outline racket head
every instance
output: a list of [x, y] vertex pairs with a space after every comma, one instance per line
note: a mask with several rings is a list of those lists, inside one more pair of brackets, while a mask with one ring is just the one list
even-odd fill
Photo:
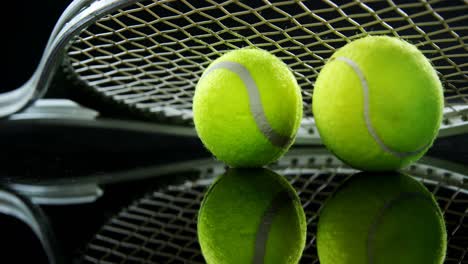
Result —
[[[154, 172], [160, 183], [153, 185], [153, 190], [130, 202], [103, 225], [84, 249], [83, 262], [88, 263], [110, 262], [115, 263], [163, 263], [178, 262], [205, 263], [197, 241], [197, 216], [201, 201], [206, 191], [215, 178], [225, 172], [225, 165], [208, 160], [200, 160], [197, 162], [172, 164], [172, 170], [167, 165], [162, 176], [159, 169]], [[299, 195], [306, 214], [308, 226], [306, 245], [301, 261], [309, 263], [318, 263], [315, 238], [319, 211], [325, 200], [333, 194], [341, 184], [357, 171], [346, 166], [324, 149], [294, 149], [270, 168], [288, 179]], [[459, 165], [431, 158], [426, 158], [408, 168], [405, 172], [421, 182], [433, 193], [443, 212], [447, 228], [448, 240], [447, 263], [462, 263], [466, 258], [465, 236], [468, 229], [464, 221], [468, 204], [468, 168]]]
[[254, 46], [268, 50], [285, 61], [293, 71], [302, 88], [305, 117], [299, 130], [296, 144], [319, 144], [320, 140], [311, 111], [311, 99], [313, 83], [318, 73], [328, 58], [336, 49], [357, 38], [371, 34], [385, 34], [404, 38], [416, 44], [431, 60], [444, 84], [446, 105], [440, 137], [467, 132], [468, 112], [466, 87], [467, 83], [463, 60], [466, 48], [464, 42], [467, 17], [463, 16], [468, 4], [462, 0], [427, 4], [422, 3], [366, 2], [352, 1], [338, 6], [330, 1], [312, 5], [306, 3], [282, 1], [271, 3], [262, 1], [245, 3], [227, 1], [220, 4], [215, 1], [208, 1], [195, 5], [186, 1], [174, 1], [74, 0], [55, 27], [37, 70], [30, 80], [17, 90], [0, 95], [0, 116], [6, 116], [25, 108], [46, 92], [59, 64], [63, 63], [68, 75], [86, 91], [98, 97], [96, 108], [102, 105], [131, 113], [131, 118], [154, 120], [171, 125], [180, 123], [192, 128], [192, 97], [196, 82], [207, 65], [227, 50], [248, 46]]
[[[466, 26], [468, 19], [464, 14], [468, 7], [467, 3], [460, 0], [447, 2], [417, 3], [378, 1], [373, 2], [349, 1], [340, 4], [329, 1], [317, 3], [282, 1], [252, 1], [248, 2], [228, 1], [207, 1], [194, 3], [187, 1], [161, 1], [143, 0], [133, 2], [125, 7], [109, 11], [81, 30], [70, 44], [64, 58], [64, 66], [70, 78], [76, 82], [86, 95], [92, 94], [100, 98], [104, 105], [116, 109], [126, 109], [137, 118], [169, 124], [182, 124], [192, 128], [192, 99], [196, 83], [207, 66], [226, 51], [244, 47], [256, 47], [268, 50], [280, 58], [291, 68], [301, 87], [304, 104], [304, 118], [298, 133], [296, 144], [319, 144], [320, 140], [311, 111], [313, 86], [318, 73], [333, 52], [353, 40], [368, 35], [390, 35], [405, 39], [416, 45], [431, 61], [445, 87], [445, 104], [444, 117], [439, 136], [458, 134], [468, 131], [468, 81], [466, 71]], [[114, 1], [117, 6], [120, 1]]]

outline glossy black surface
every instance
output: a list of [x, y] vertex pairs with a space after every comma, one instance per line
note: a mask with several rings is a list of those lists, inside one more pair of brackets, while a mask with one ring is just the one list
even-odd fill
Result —
[[[40, 183], [43, 179], [65, 179], [71, 183], [78, 181], [84, 176], [99, 176], [123, 170], [130, 170], [147, 166], [162, 165], [195, 159], [211, 157], [196, 138], [181, 138], [173, 136], [155, 134], [120, 137], [118, 133], [114, 134], [110, 133], [101, 138], [88, 135], [79, 130], [74, 131], [67, 131], [68, 143], [73, 142], [77, 145], [66, 145], [66, 140], [58, 144], [54, 144], [52, 140], [54, 133], [49, 132], [41, 134], [39, 130], [32, 133], [24, 131], [16, 136], [0, 137], [7, 140], [0, 140], [0, 144], [5, 151], [0, 155], [3, 162], [0, 171], [4, 182], [15, 181]], [[130, 181], [103, 185], [104, 195], [95, 202], [90, 204], [57, 206], [42, 206], [49, 217], [59, 242], [70, 259], [79, 259], [86, 244], [109, 218], [136, 199], [153, 190], [157, 189], [161, 184], [160, 179], [148, 179], [141, 181]], [[437, 140], [427, 155], [467, 166], [468, 154], [467, 147], [467, 136], [457, 136], [448, 138]]]

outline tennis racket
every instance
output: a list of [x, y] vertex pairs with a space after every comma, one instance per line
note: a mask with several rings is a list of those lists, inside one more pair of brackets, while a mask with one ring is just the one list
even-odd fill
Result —
[[64, 73], [76, 86], [71, 89], [80, 95], [75, 100], [102, 112], [108, 108], [120, 113], [112, 118], [130, 117], [135, 120], [155, 121], [186, 131], [193, 130], [191, 106], [195, 85], [205, 69], [213, 60], [229, 50], [250, 46], [265, 49], [282, 59], [292, 70], [302, 89], [305, 115], [298, 133], [296, 144], [319, 144], [320, 140], [311, 111], [313, 85], [318, 73], [333, 52], [352, 40], [368, 35], [388, 35], [403, 38], [415, 44], [432, 62], [444, 86], [445, 103], [444, 116], [439, 137], [468, 132], [468, 68], [467, 59], [468, 3], [462, 0], [446, 1], [441, 0], [408, 2], [404, 1], [361, 1], [357, 0], [341, 1], [228, 1], [122, 0], [79, 1], [75, 0], [60, 19], [52, 34], [36, 72], [28, 82], [17, 90], [0, 95], [0, 116], [7, 116], [27, 107], [43, 96], [56, 72]]

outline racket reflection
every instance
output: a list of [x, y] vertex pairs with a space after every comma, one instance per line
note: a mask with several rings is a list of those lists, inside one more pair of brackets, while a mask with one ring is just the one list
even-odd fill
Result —
[[[172, 179], [162, 185], [156, 184], [153, 189], [139, 199], [133, 201], [130, 206], [124, 208], [107, 222], [87, 245], [83, 259], [85, 263], [98, 263], [102, 261], [113, 263], [159, 263], [174, 262], [205, 263], [197, 238], [197, 217], [201, 202], [208, 188], [216, 177], [224, 173], [225, 166], [212, 160], [199, 160], [197, 161], [172, 165], [172, 172], [166, 166], [163, 178]], [[305, 248], [303, 252], [301, 262], [318, 263], [316, 244], [318, 213], [327, 199], [338, 189], [341, 184], [357, 172], [342, 163], [327, 151], [318, 149], [295, 149], [269, 168], [287, 179], [299, 195], [307, 220], [307, 235]], [[446, 263], [460, 263], [466, 260], [466, 233], [468, 229], [466, 222], [466, 209], [468, 205], [468, 170], [458, 165], [425, 157], [419, 162], [408, 167], [405, 172], [415, 179], [423, 183], [434, 196], [443, 213], [447, 229], [448, 241]], [[158, 174], [156, 169], [154, 175]]]

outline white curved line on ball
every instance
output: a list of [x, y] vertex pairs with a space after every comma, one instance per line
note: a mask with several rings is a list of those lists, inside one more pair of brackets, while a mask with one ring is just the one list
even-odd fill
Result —
[[289, 144], [293, 139], [282, 135], [273, 130], [273, 129], [269, 123], [264, 112], [263, 107], [261, 102], [260, 93], [258, 88], [248, 69], [247, 69], [241, 64], [235, 62], [223, 61], [215, 64], [207, 69], [204, 73], [202, 77], [207, 75], [213, 71], [217, 69], [225, 69], [230, 71], [236, 74], [240, 77], [244, 84], [247, 89], [249, 100], [250, 110], [253, 117], [257, 126], [261, 132], [273, 145], [278, 147], [283, 148]]
[[349, 65], [357, 75], [360, 80], [363, 89], [364, 105], [364, 117], [366, 125], [368, 131], [372, 137], [383, 150], [399, 158], [403, 158], [405, 157], [412, 156], [419, 153], [425, 149], [430, 145], [428, 144], [414, 151], [405, 151], [405, 152], [393, 150], [383, 142], [383, 141], [378, 135], [372, 125], [370, 116], [369, 92], [369, 87], [366, 79], [363, 73], [355, 62], [348, 58], [344, 57], [337, 57], [336, 60], [342, 61]]
[[269, 233], [274, 219], [281, 209], [290, 201], [294, 199], [287, 191], [283, 191], [275, 195], [269, 206], [263, 215], [256, 235], [254, 255], [252, 263], [255, 264], [261, 264], [265, 263], [266, 246], [268, 241]]
[[378, 226], [384, 222], [384, 216], [387, 210], [394, 206], [397, 203], [405, 200], [414, 199], [421, 199], [430, 202], [432, 205], [432, 201], [429, 197], [417, 192], [401, 192], [397, 197], [386, 202], [380, 210], [377, 215], [374, 221], [371, 225], [368, 232], [367, 243], [367, 256], [369, 264], [376, 264], [375, 257], [376, 259], [374, 247], [376, 241], [375, 241], [378, 230]]

